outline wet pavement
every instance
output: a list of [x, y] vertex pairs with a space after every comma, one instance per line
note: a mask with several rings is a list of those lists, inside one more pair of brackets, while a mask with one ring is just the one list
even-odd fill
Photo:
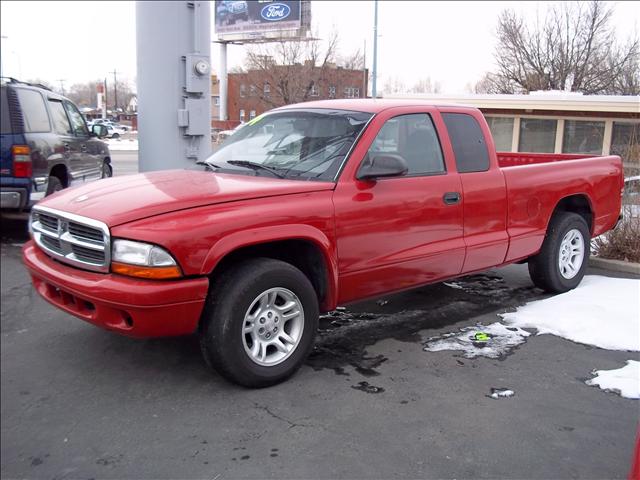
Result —
[[[423, 350], [428, 340], [479, 324], [489, 325], [500, 320], [497, 314], [544, 296], [528, 279], [525, 266], [517, 265], [350, 306], [322, 316], [317, 343], [305, 367], [290, 381], [269, 389], [247, 390], [229, 384], [205, 368], [194, 337], [137, 341], [102, 331], [49, 306], [33, 292], [18, 255], [26, 236], [24, 222], [2, 221], [1, 265], [2, 348], [1, 433], [2, 478], [397, 478], [622, 478], [628, 473], [638, 417], [638, 403], [584, 384], [591, 370], [619, 368], [628, 359], [639, 359], [637, 354], [608, 351], [576, 344], [556, 337], [531, 335], [507, 355], [496, 358], [465, 358], [460, 352]], [[498, 394], [511, 389], [515, 395]]]

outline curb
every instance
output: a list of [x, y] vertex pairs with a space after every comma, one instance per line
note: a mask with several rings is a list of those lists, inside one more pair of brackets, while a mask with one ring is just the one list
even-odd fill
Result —
[[598, 257], [590, 257], [589, 262], [589, 266], [615, 271], [640, 275], [640, 263], [627, 262], [618, 260], [600, 258]]

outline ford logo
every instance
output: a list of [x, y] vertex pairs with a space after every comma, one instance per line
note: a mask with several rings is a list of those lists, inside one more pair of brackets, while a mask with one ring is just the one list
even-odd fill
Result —
[[290, 15], [291, 11], [290, 7], [288, 5], [281, 3], [272, 3], [262, 8], [261, 13], [262, 18], [268, 21], [278, 21], [282, 20], [286, 18]]

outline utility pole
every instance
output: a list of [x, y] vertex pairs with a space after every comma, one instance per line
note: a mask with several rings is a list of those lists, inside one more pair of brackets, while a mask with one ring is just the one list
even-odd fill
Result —
[[107, 78], [105, 77], [103, 85], [104, 85], [104, 107], [102, 111], [102, 118], [105, 119], [107, 118], [107, 108], [108, 102], [107, 104], [108, 99], [107, 90]]
[[364, 40], [363, 57], [363, 61], [362, 65], [363, 71], [363, 98], [367, 98], [367, 79], [366, 58], [366, 39]]
[[57, 81], [61, 82], [60, 83], [61, 92], [63, 96], [65, 95], [64, 82], [67, 80], [65, 79], [58, 79]]
[[117, 76], [116, 78], [117, 72], [115, 68], [114, 71], [109, 73], [113, 73], [114, 81], [114, 109], [117, 116], [118, 105], [117, 86]]
[[[211, 6], [212, 2], [202, 0], [180, 1], [150, 1], [142, 0], [136, 2], [136, 30], [137, 68], [139, 163], [140, 172], [168, 169], [200, 168], [195, 162], [207, 159], [211, 150]], [[158, 188], [168, 187], [167, 195], [172, 195], [170, 183]], [[177, 32], [169, 36], [167, 32]]]
[[[0, 54], [0, 77], [4, 76], [4, 54], [3, 52], [1, 56]], [[8, 40], [8, 36], [4, 35], [1, 36], [2, 43], [1, 44], [3, 48], [5, 45], [5, 40]]]
[[377, 98], [377, 40], [378, 34], [377, 30], [378, 26], [378, 0], [375, 0], [374, 5], [374, 26], [373, 31], [374, 35], [373, 44], [373, 54], [372, 77], [372, 96], [374, 99]]

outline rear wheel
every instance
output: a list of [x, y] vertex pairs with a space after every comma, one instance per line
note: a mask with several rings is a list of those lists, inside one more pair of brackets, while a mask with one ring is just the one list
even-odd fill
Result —
[[64, 187], [61, 181], [58, 177], [54, 176], [49, 176], [45, 196], [51, 195], [51, 194], [56, 192], [62, 190]]
[[583, 217], [574, 213], [563, 212], [555, 215], [550, 222], [546, 236], [539, 254], [529, 260], [529, 273], [534, 284], [548, 292], [559, 293], [565, 292], [574, 288], [579, 284], [584, 276], [590, 253], [590, 233], [586, 222]]
[[112, 167], [109, 162], [108, 163], [105, 159], [103, 162], [101, 173], [101, 178], [109, 178], [113, 176], [113, 172]]
[[311, 350], [318, 323], [318, 302], [315, 291], [309, 280], [300, 270], [284, 262], [271, 259], [259, 258], [243, 262], [231, 268], [222, 274], [211, 291], [201, 320], [200, 337], [201, 348], [206, 362], [230, 381], [249, 387], [264, 387], [278, 383], [289, 377], [298, 370]]
[[113, 139], [117, 139], [121, 136], [117, 133], [113, 133], [112, 136]]

